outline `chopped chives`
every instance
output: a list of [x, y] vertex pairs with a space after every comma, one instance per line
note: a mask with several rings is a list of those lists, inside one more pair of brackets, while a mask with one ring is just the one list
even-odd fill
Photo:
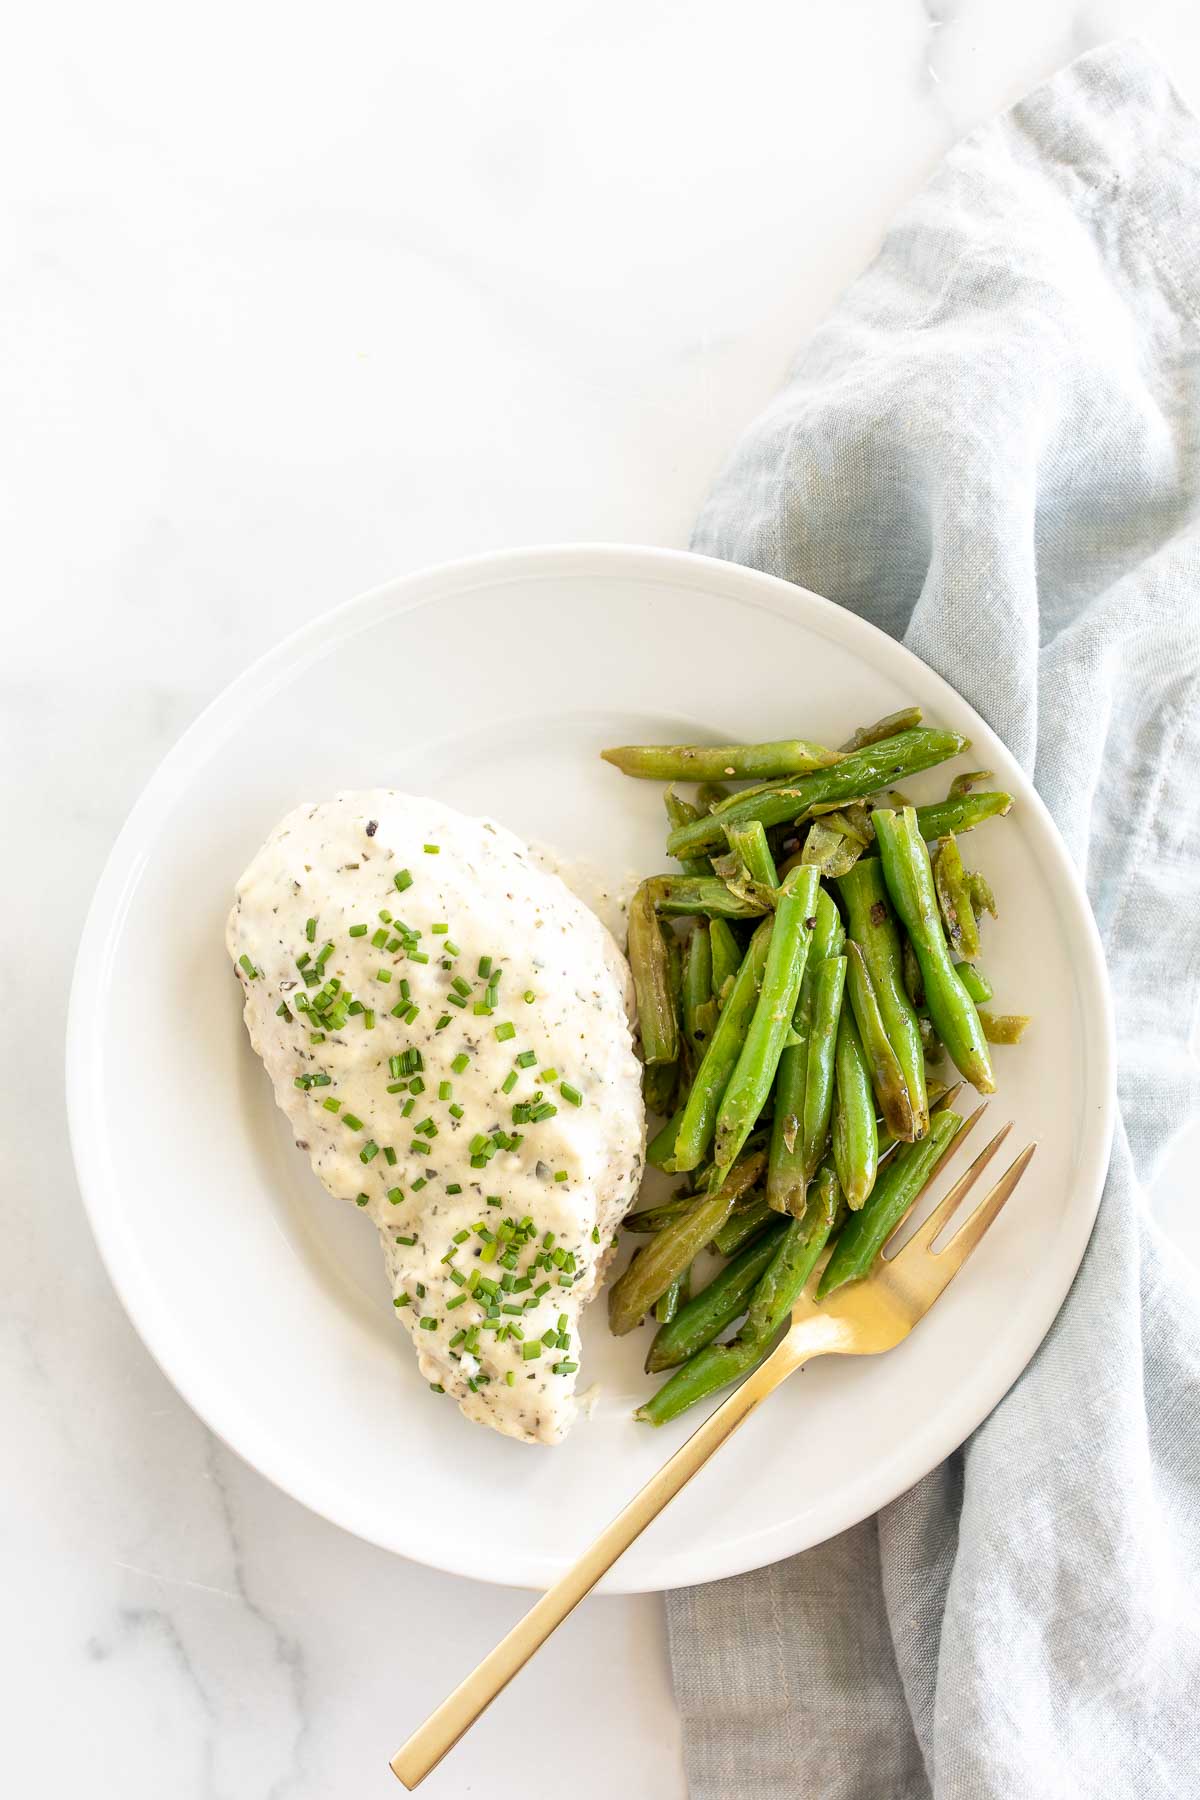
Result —
[[335, 946], [331, 940], [327, 940], [320, 950], [317, 954], [315, 960], [316, 966], [323, 969], [325, 963], [334, 952]]
[[572, 1085], [564, 1081], [560, 1084], [559, 1091], [562, 1097], [571, 1105], [578, 1106], [582, 1104], [582, 1093]]
[[386, 983], [390, 983], [392, 979], [392, 971], [387, 968], [380, 968], [376, 970], [375, 976], [376, 982]]
[[407, 954], [410, 961], [420, 964], [428, 964], [430, 959], [427, 953], [413, 949], [409, 949]]
[[356, 1204], [360, 1207], [366, 1207], [369, 1203], [369, 1196], [364, 1193], [360, 1193], [356, 1198]]
[[531, 1004], [535, 999], [535, 994], [533, 990], [526, 990], [523, 996], [524, 1000], [527, 1004]]
[[503, 1021], [495, 1029], [495, 1035], [498, 1041], [508, 1041], [514, 1038], [516, 1034], [516, 1028], [511, 1022]]
[[407, 1091], [408, 1083], [406, 1080], [400, 1080], [388, 1084], [386, 1090], [388, 1094], [396, 1094]]
[[340, 1109], [343, 1102], [339, 1099], [330, 1097], [324, 1100], [323, 1105], [325, 1109], [333, 1113], [337, 1113]]
[[460, 947], [448, 938], [444, 947], [447, 952], [452, 956], [457, 956], [460, 952]]
[[363, 1129], [363, 1121], [353, 1113], [347, 1112], [343, 1114], [343, 1122], [349, 1129], [357, 1131]]
[[452, 1085], [449, 1081], [441, 1081], [438, 1086], [438, 1099], [441, 1101], [449, 1101], [452, 1097], [453, 1090]]
[[392, 912], [385, 908], [381, 908], [377, 914], [378, 918], [385, 923], [391, 923], [393, 918]]
[[384, 1147], [383, 1151], [386, 1163], [390, 1166], [395, 1166], [397, 1159], [396, 1153], [393, 1147], [389, 1145]]
[[568, 1172], [565, 1170], [557, 1170], [554, 1177], [556, 1182], [565, 1183], [568, 1179]]
[[493, 965], [493, 959], [488, 954], [480, 957], [477, 970], [479, 977], [485, 979], [490, 976]]
[[552, 1067], [541, 1070], [537, 1079], [548, 1082], [554, 1082], [558, 1077], [558, 1073], [555, 1068]]
[[424, 1186], [428, 1184], [426, 1177], [423, 1176], [412, 1182], [412, 1191], [415, 1193], [421, 1191]]
[[261, 972], [256, 967], [247, 954], [243, 953], [239, 958], [239, 964], [250, 980], [258, 978]]
[[315, 941], [317, 922], [316, 917], [310, 917], [306, 920], [305, 933], [307, 941], [311, 943]]
[[522, 1360], [529, 1361], [538, 1358], [542, 1352], [542, 1345], [539, 1339], [522, 1344]]
[[361, 923], [350, 926], [348, 934], [351, 938], [358, 938], [366, 935], [369, 928], [366, 923]]
[[402, 1108], [402, 1117], [406, 1118], [410, 1116], [415, 1106], [415, 1101], [411, 1099], [407, 1099]]
[[436, 1329], [437, 1320], [428, 1314], [420, 1319], [419, 1324], [420, 1329], [425, 1330], [432, 1330]]
[[488, 1016], [492, 1010], [485, 1001], [476, 1001], [473, 1005], [473, 1013], [477, 1016]]
[[571, 1360], [563, 1359], [552, 1365], [552, 1373], [563, 1375], [575, 1372], [578, 1368], [578, 1362]]
[[371, 940], [373, 947], [382, 949], [386, 946], [389, 935], [385, 928], [380, 927], [374, 933]]
[[401, 1058], [399, 1054], [393, 1054], [389, 1056], [389, 1072], [393, 1078], [397, 1078], [402, 1074]]
[[462, 976], [456, 976], [452, 981], [451, 986], [454, 991], [459, 994], [465, 996], [469, 995], [470, 991], [470, 985]]
[[441, 848], [436, 844], [423, 844], [423, 850], [425, 854], [438, 854]]
[[310, 1033], [310, 1045], [318, 1045], [326, 1041], [326, 1033], [318, 1031]]
[[452, 1060], [451, 1067], [454, 1072], [460, 1074], [464, 1072], [470, 1066], [470, 1058], [465, 1052], [461, 1052]]
[[519, 1053], [515, 1060], [520, 1068], [527, 1068], [533, 1065], [537, 1060], [534, 1052], [530, 1050]]
[[425, 1092], [425, 1085], [421, 1077], [418, 1076], [411, 1079], [409, 1085], [409, 1091], [413, 1094], [419, 1094]]
[[444, 935], [448, 933], [449, 928], [447, 923], [442, 922], [432, 924], [431, 929], [432, 933], [440, 935]]
[[366, 1029], [371, 1030], [375, 1028], [376, 1022], [376, 1017], [375, 1013], [372, 1009], [368, 1008], [363, 1011], [363, 1022]]
[[393, 1299], [393, 1306], [396, 1308], [401, 1308], [411, 1303], [410, 1298], [407, 1294], [403, 1294]]
[[449, 1107], [450, 1114], [457, 1119], [461, 1119], [464, 1114], [464, 1108], [456, 1102]]
[[402, 1189], [398, 1187], [393, 1187], [387, 1191], [387, 1197], [390, 1203], [394, 1205], [400, 1204], [404, 1198], [404, 1194]]
[[447, 1014], [442, 1014], [437, 1021], [435, 1027], [435, 1031], [441, 1031], [451, 1023], [451, 1015]]
[[502, 1085], [501, 1091], [507, 1095], [512, 1092], [518, 1081], [518, 1076], [516, 1071], [511, 1071], [506, 1078]]
[[424, 1139], [414, 1138], [410, 1143], [409, 1147], [410, 1153], [421, 1155], [429, 1155], [431, 1147]]
[[409, 1236], [397, 1235], [395, 1241], [398, 1243], [408, 1247], [415, 1246], [418, 1237], [414, 1234]]
[[360, 1151], [360, 1161], [365, 1164], [370, 1163], [379, 1152], [379, 1145], [373, 1140], [369, 1139]]
[[412, 885], [413, 877], [406, 868], [397, 872], [393, 878], [394, 886], [398, 892], [402, 892]]
[[466, 998], [453, 993], [446, 995], [447, 1002], [461, 1009], [466, 1007]]
[[462, 1192], [461, 1184], [453, 1183], [447, 1185], [446, 1191], [448, 1195], [456, 1195]]
[[468, 1297], [466, 1294], [457, 1294], [446, 1302], [446, 1311], [454, 1310], [464, 1304]]

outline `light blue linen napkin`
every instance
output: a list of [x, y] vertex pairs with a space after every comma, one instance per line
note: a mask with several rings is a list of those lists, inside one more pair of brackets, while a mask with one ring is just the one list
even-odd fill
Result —
[[1200, 1314], [1197, 1282], [1149, 1221], [1143, 1193], [1171, 1132], [1200, 1105], [1191, 1035], [1200, 983], [1200, 133], [1150, 52], [1124, 43], [1090, 54], [955, 149], [802, 356], [784, 391], [744, 440], [699, 521], [693, 547], [807, 584], [897, 635], [977, 706], [1031, 772], [1083, 873], [1106, 948], [1118, 1016], [1120, 1121], [1097, 1227], [1070, 1296], [1032, 1365], [962, 1451], [873, 1519], [786, 1564], [669, 1596], [671, 1648], [692, 1800], [982, 1800], [1090, 1800], [1200, 1796]]

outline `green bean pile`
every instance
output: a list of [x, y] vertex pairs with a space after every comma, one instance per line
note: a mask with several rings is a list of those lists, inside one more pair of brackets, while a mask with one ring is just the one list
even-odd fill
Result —
[[[687, 1177], [675, 1198], [627, 1216], [625, 1227], [647, 1239], [609, 1292], [610, 1328], [624, 1335], [650, 1316], [657, 1326], [645, 1367], [674, 1373], [635, 1416], [661, 1425], [752, 1368], [765, 1355], [824, 1253], [818, 1296], [866, 1275], [963, 1122], [939, 1073], [945, 1058], [982, 1094], [995, 1089], [989, 1044], [1018, 1042], [1029, 1020], [980, 1010], [993, 993], [978, 964], [981, 918], [997, 914], [991, 886], [963, 863], [958, 836], [1011, 809], [1011, 795], [980, 787], [989, 770], [957, 776], [943, 802], [913, 807], [894, 784], [961, 754], [969, 742], [954, 732], [925, 728], [915, 706], [857, 730], [839, 751], [805, 740], [722, 746], [628, 746], [602, 755], [630, 777], [699, 783], [694, 801], [666, 788], [667, 850], [680, 869], [644, 880], [630, 905], [628, 950], [635, 984], [647, 1107], [664, 1122], [647, 1147], [651, 1165]], [[714, 1277], [693, 1294], [692, 1265], [707, 1250], [726, 1259]]]

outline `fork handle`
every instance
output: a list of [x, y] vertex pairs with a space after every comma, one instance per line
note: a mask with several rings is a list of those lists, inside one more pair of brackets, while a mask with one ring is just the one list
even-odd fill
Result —
[[767, 1396], [804, 1360], [786, 1339], [685, 1442], [595, 1540], [570, 1569], [536, 1603], [476, 1668], [412, 1735], [391, 1760], [391, 1768], [407, 1791], [414, 1791], [613, 1564]]

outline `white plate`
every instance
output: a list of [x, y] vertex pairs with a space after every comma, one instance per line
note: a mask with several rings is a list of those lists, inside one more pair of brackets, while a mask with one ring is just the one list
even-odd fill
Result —
[[[962, 699], [902, 647], [834, 605], [772, 577], [682, 553], [601, 545], [503, 553], [416, 575], [367, 594], [301, 631], [233, 683], [172, 750], [133, 811], [100, 882], [81, 946], [71, 1006], [68, 1059], [71, 1131], [81, 1184], [104, 1259], [131, 1318], [164, 1371], [205, 1421], [263, 1474], [315, 1510], [369, 1540], [435, 1566], [500, 1583], [546, 1586], [693, 1427], [694, 1418], [657, 1432], [631, 1422], [631, 1408], [646, 1391], [643, 1333], [612, 1341], [601, 1304], [588, 1316], [582, 1381], [603, 1384], [594, 1414], [557, 1450], [524, 1447], [468, 1424], [418, 1377], [407, 1337], [396, 1328], [372, 1228], [325, 1194], [296, 1150], [246, 1038], [222, 936], [233, 883], [266, 833], [291, 805], [347, 787], [386, 785], [430, 794], [598, 863], [616, 879], [663, 865], [659, 786], [628, 781], [597, 758], [610, 742], [804, 735], [837, 743], [855, 725], [912, 702], [975, 739], [970, 765], [991, 767], [1019, 804], [970, 843], [994, 884], [1001, 912], [984, 957], [1002, 1008], [1033, 1011], [1037, 1022], [1021, 1050], [997, 1052], [1000, 1091], [991, 1113], [1042, 1144], [1028, 1176], [982, 1251], [911, 1340], [884, 1359], [820, 1362], [780, 1392], [629, 1552], [605, 1584], [610, 1591], [654, 1590], [729, 1575], [797, 1551], [848, 1527], [908, 1487], [964, 1440], [1020, 1373], [1055, 1315], [1078, 1265], [1098, 1204], [1112, 1123], [1112, 1032], [1099, 941], [1078, 881], [1046, 812], [1006, 750]], [[942, 769], [911, 784], [918, 797], [945, 793]]]

